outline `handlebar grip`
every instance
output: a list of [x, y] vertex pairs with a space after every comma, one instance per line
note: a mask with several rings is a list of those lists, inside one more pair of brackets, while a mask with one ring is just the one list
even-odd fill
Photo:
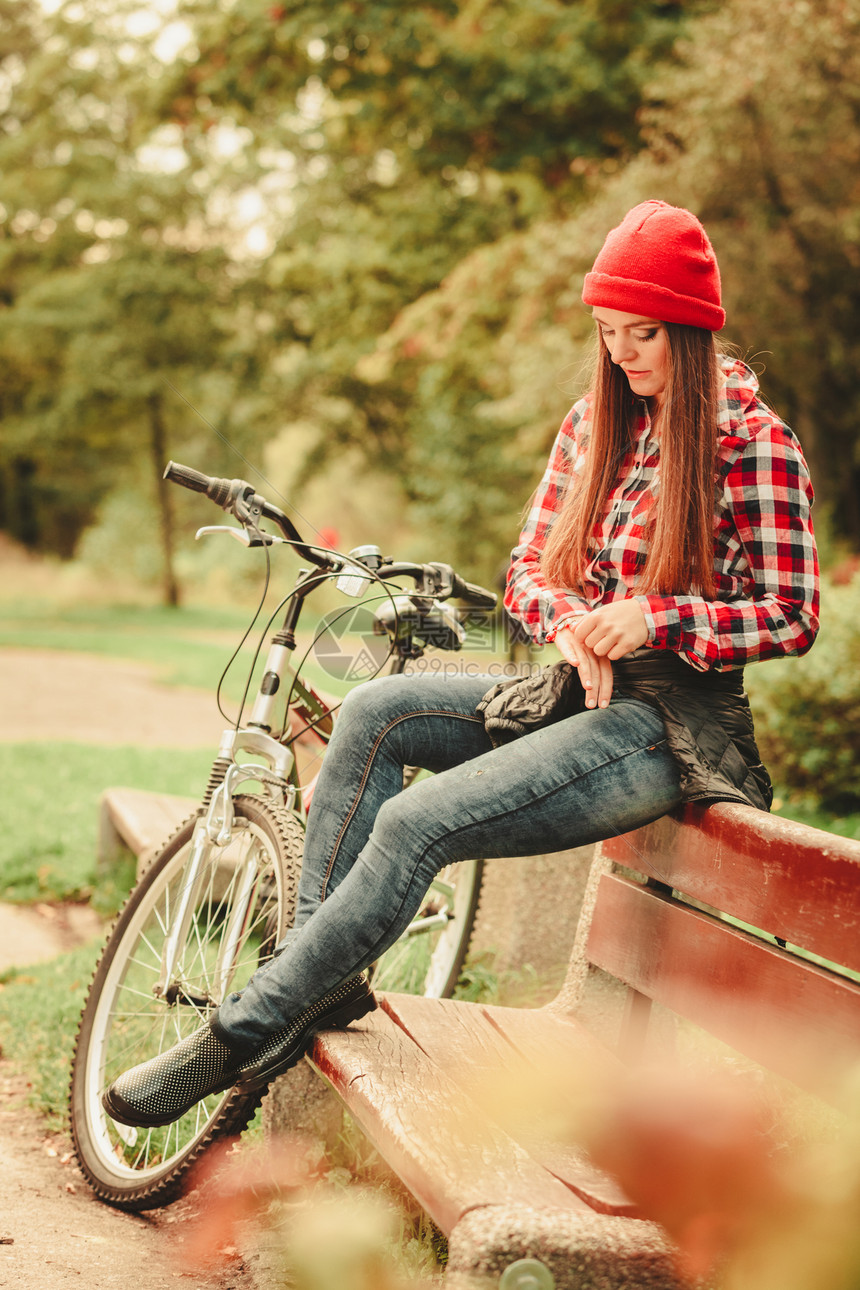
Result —
[[458, 575], [454, 573], [452, 595], [457, 598], [468, 602], [476, 607], [488, 609], [494, 609], [497, 602], [496, 594], [480, 586], [468, 583]]
[[205, 494], [218, 505], [222, 507], [232, 499], [232, 481], [216, 477], [210, 477], [192, 468], [170, 461], [166, 466], [163, 477], [193, 491]]

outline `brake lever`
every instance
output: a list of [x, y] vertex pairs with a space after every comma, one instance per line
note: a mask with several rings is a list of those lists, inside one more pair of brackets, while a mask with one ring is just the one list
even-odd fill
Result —
[[[431, 585], [430, 594], [435, 598], [446, 600], [453, 595], [453, 570], [450, 565], [440, 562], [431, 562], [426, 567], [430, 576]], [[427, 593], [421, 588], [423, 595]]]
[[262, 509], [264, 504], [264, 499], [256, 494], [252, 485], [246, 485], [236, 497], [233, 503], [232, 510], [235, 518], [243, 525], [249, 525], [253, 527], [257, 527], [262, 515]]
[[232, 526], [206, 526], [197, 530], [194, 538], [199, 539], [206, 535], [218, 533], [226, 533], [234, 538], [244, 546], [250, 548], [280, 544], [286, 544], [286, 539], [276, 536], [257, 532], [252, 536], [244, 529], [236, 528]]

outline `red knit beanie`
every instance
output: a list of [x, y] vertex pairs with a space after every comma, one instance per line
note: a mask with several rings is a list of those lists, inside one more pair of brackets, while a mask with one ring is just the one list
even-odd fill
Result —
[[721, 288], [719, 270], [713, 249], [703, 226], [690, 211], [651, 199], [638, 205], [628, 212], [621, 224], [610, 231], [590, 273], [586, 274], [582, 296], [584, 303], [648, 316], [660, 321], [677, 323], [717, 331], [724, 326], [725, 312], [721, 306]]

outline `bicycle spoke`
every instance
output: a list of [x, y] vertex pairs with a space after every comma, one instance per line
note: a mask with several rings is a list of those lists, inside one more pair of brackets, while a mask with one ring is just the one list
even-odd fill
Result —
[[[448, 881], [437, 875], [431, 883], [430, 890], [438, 893], [444, 896], [447, 902], [453, 903], [456, 887], [455, 883]], [[447, 873], [447, 870], [442, 871]]]

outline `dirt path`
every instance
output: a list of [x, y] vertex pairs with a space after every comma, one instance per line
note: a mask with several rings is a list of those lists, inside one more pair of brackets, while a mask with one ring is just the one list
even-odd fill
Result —
[[25, 1106], [26, 1080], [0, 1061], [0, 1286], [39, 1290], [129, 1290], [173, 1290], [180, 1285], [192, 1290], [225, 1290], [247, 1286], [244, 1269], [210, 1275], [189, 1270], [183, 1259], [182, 1231], [202, 1203], [191, 1198], [148, 1216], [132, 1216], [107, 1208], [94, 1199], [72, 1160], [70, 1143], [65, 1136], [47, 1133], [42, 1120]]
[[217, 711], [213, 695], [200, 691], [167, 686], [154, 679], [153, 670], [145, 665], [95, 656], [47, 650], [1, 649], [0, 654], [0, 734], [7, 742], [55, 740], [103, 744], [186, 747], [215, 746], [224, 723]]
[[[128, 1290], [166, 1290], [182, 1286], [194, 1290], [252, 1290], [254, 1281], [243, 1263], [210, 1275], [189, 1271], [182, 1261], [181, 1231], [205, 1202], [198, 1194], [145, 1216], [129, 1216], [96, 1202], [76, 1166], [66, 1136], [48, 1133], [42, 1120], [26, 1106], [27, 1077], [0, 1059], [0, 1286], [28, 1290]], [[47, 651], [0, 650], [0, 736], [9, 741], [56, 739], [75, 742], [191, 746], [214, 743], [222, 725], [209, 694], [172, 689], [157, 682], [147, 667], [94, 657]], [[98, 918], [85, 908], [13, 907], [0, 905], [0, 969], [48, 959], [98, 932]]]

